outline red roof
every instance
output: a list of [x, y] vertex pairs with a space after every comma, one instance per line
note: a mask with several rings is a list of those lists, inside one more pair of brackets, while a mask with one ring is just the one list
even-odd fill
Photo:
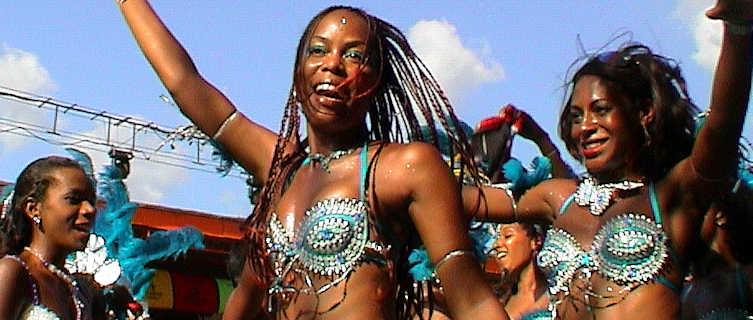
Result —
[[240, 230], [240, 225], [246, 219], [226, 217], [199, 212], [181, 209], [165, 207], [152, 204], [138, 204], [138, 207], [133, 217], [132, 222], [133, 226], [142, 226], [155, 229], [166, 230], [172, 230], [187, 226], [193, 226], [197, 228], [206, 236], [237, 240], [242, 238], [243, 234]]

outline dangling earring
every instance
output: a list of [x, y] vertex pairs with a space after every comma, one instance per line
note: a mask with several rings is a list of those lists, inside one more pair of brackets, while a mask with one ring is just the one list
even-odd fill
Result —
[[651, 137], [647, 129], [646, 125], [642, 123], [641, 125], [642, 127], [645, 139], [645, 141], [644, 145], [647, 147], [651, 145]]
[[35, 225], [37, 225], [40, 231], [44, 232], [44, 230], [42, 224], [42, 220], [40, 216], [36, 215], [35, 215], [31, 218]]

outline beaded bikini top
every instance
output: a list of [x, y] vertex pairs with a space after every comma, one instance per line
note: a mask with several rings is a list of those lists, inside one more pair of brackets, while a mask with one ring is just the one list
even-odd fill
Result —
[[[549, 230], [545, 241], [537, 257], [537, 264], [547, 276], [550, 295], [555, 295], [562, 292], [568, 295], [571, 283], [575, 278], [589, 280], [594, 272], [609, 280], [625, 287], [613, 293], [617, 296], [624, 294], [638, 286], [653, 280], [661, 283], [676, 291], [674, 284], [659, 276], [668, 258], [672, 253], [668, 245], [668, 238], [662, 227], [661, 215], [653, 184], [649, 184], [649, 193], [654, 220], [643, 214], [631, 212], [622, 214], [608, 220], [597, 232], [589, 250], [584, 250], [573, 236], [565, 230], [555, 227]], [[560, 211], [562, 215], [572, 200], [572, 195], [565, 203]], [[604, 297], [592, 292], [585, 292], [590, 296], [600, 298]]]
[[[275, 278], [268, 290], [270, 298], [283, 300], [293, 294], [301, 292], [318, 295], [323, 293], [348, 277], [360, 263], [366, 260], [386, 265], [389, 246], [385, 246], [378, 242], [370, 240], [371, 229], [368, 203], [365, 199], [365, 189], [368, 153], [366, 144], [360, 154], [361, 175], [360, 180], [360, 198], [335, 198], [318, 201], [306, 211], [296, 233], [285, 226], [273, 212], [267, 227], [266, 245], [274, 266]], [[311, 274], [333, 278], [327, 283], [316, 288], [311, 280]], [[301, 289], [290, 284], [289, 276], [293, 273], [301, 277], [307, 287]], [[334, 309], [340, 303], [336, 303], [326, 311]], [[275, 307], [270, 303], [270, 312]]]

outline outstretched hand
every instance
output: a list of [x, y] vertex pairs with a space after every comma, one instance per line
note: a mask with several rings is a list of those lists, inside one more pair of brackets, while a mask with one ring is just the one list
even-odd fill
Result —
[[718, 0], [714, 7], [706, 11], [706, 16], [712, 19], [719, 20], [723, 20], [734, 23], [743, 24], [749, 24], [753, 23], [753, 0]]

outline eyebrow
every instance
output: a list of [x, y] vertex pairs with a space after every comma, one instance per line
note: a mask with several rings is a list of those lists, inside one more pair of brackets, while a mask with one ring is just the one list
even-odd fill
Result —
[[[366, 42], [365, 42], [361, 40], [353, 40], [345, 43], [344, 47], [349, 48], [355, 47], [361, 45], [366, 45]], [[331, 39], [321, 36], [317, 35], [313, 35], [310, 40], [318, 40], [324, 42], [328, 43], [327, 44], [331, 43]]]
[[311, 40], [316, 40], [314, 39], [319, 40], [324, 42], [328, 42], [331, 41], [327, 38], [320, 36], [316, 35], [312, 35], [311, 38]]

